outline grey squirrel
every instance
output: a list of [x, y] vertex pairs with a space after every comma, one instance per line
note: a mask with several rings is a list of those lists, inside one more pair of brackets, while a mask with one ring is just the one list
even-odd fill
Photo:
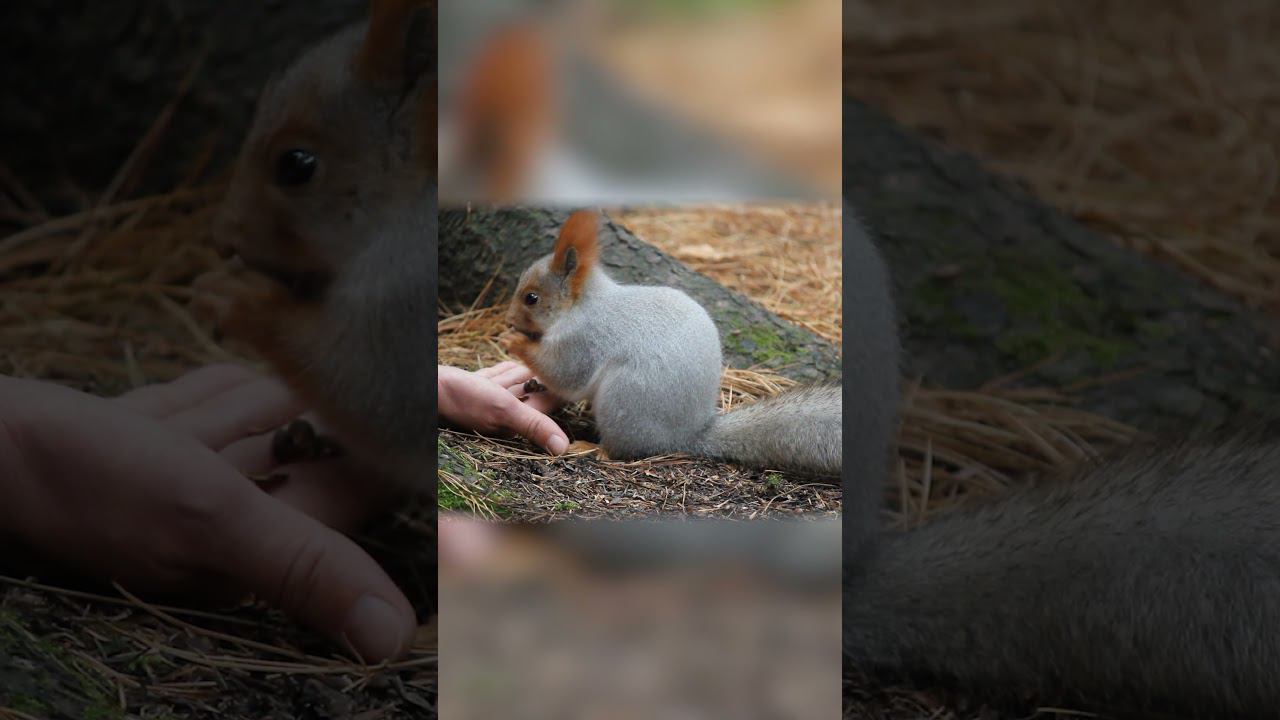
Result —
[[618, 284], [598, 264], [598, 213], [578, 210], [563, 225], [553, 252], [526, 268], [518, 282], [506, 318], [512, 329], [503, 339], [508, 351], [523, 361], [546, 387], [567, 401], [590, 400], [604, 450], [612, 458], [629, 459], [678, 452], [733, 461], [752, 466], [838, 476], [841, 466], [841, 389], [835, 385], [803, 387], [720, 415], [715, 409], [723, 366], [718, 330], [703, 307], [675, 288]]
[[[1181, 444], [1155, 443], [1129, 448], [1109, 460], [1085, 466], [1064, 477], [956, 510], [911, 531], [881, 533], [877, 517], [887, 472], [888, 440], [880, 431], [894, 423], [895, 407], [850, 403], [850, 416], [873, 432], [850, 430], [850, 446], [867, 460], [845, 474], [843, 646], [847, 667], [863, 672], [926, 677], [997, 692], [1041, 692], [1126, 711], [1170, 711], [1216, 717], [1274, 717], [1280, 710], [1280, 426], [1261, 427], [1212, 440]], [[845, 355], [850, 396], [885, 385], [884, 364], [899, 353], [885, 318], [894, 312], [887, 275], [868, 232], [845, 207], [846, 286], [853, 292], [849, 337], [857, 344], [866, 336], [880, 341]]]
[[422, 0], [372, 0], [370, 20], [344, 30], [306, 53], [265, 88], [215, 227], [216, 241], [239, 263], [199, 279], [199, 288], [223, 335], [246, 343], [262, 354], [338, 438], [344, 449], [361, 456], [399, 485], [433, 492], [435, 405], [434, 372], [426, 365], [434, 350], [436, 206], [436, 100], [434, 3]]

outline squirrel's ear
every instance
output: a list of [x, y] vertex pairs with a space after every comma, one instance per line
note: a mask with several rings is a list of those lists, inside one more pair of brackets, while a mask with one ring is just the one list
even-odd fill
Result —
[[371, 10], [367, 30], [355, 61], [356, 72], [364, 81], [391, 92], [400, 92], [412, 85], [421, 74], [433, 69], [436, 61], [436, 4], [434, 0], [371, 0]]
[[507, 203], [519, 198], [538, 153], [553, 128], [553, 73], [550, 48], [539, 27], [522, 22], [500, 30], [485, 40], [467, 68], [461, 91], [458, 115], [463, 157], [481, 174], [490, 202]]
[[552, 271], [568, 280], [571, 295], [575, 300], [579, 295], [598, 258], [598, 247], [597, 236], [599, 221], [598, 212], [584, 210], [573, 213], [562, 228], [555, 247], [551, 265]]

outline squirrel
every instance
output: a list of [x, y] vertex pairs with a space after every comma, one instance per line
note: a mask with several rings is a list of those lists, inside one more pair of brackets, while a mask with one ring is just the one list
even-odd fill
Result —
[[526, 364], [545, 387], [567, 401], [590, 400], [605, 455], [619, 460], [677, 453], [720, 459], [755, 467], [800, 471], [820, 475], [838, 475], [841, 468], [842, 397], [839, 385], [803, 387], [720, 415], [716, 407], [723, 368], [719, 332], [705, 309], [685, 293], [669, 287], [618, 284], [600, 267], [598, 241], [599, 213], [583, 209], [571, 215], [561, 229], [553, 252], [533, 263], [520, 277], [505, 317], [511, 329], [502, 336], [505, 349]]
[[[1273, 423], [1194, 442], [1150, 442], [1126, 448], [1110, 459], [1082, 466], [1059, 478], [959, 508], [914, 530], [882, 532], [878, 522], [891, 447], [885, 434], [849, 433], [851, 451], [876, 460], [845, 476], [843, 644], [846, 668], [872, 676], [921, 677], [999, 693], [1038, 692], [1131, 711], [1175, 711], [1215, 717], [1274, 717], [1280, 700], [1280, 427]], [[846, 356], [848, 392], [884, 384], [883, 363], [897, 364], [898, 347], [884, 321], [894, 315], [892, 294], [870, 234], [845, 207], [846, 286], [854, 294], [849, 337], [879, 336], [875, 352], [885, 353], [868, 374], [866, 353]], [[892, 425], [897, 405], [851, 404], [851, 416], [875, 429]]]
[[197, 288], [223, 335], [256, 349], [335, 434], [345, 450], [369, 460], [394, 483], [433, 492], [434, 449], [429, 446], [436, 422], [434, 372], [425, 364], [434, 352], [435, 262], [437, 237], [435, 3], [422, 0], [373, 0], [368, 21], [345, 29], [307, 52], [265, 87], [213, 231], [222, 254], [239, 257], [228, 269], [198, 279]]

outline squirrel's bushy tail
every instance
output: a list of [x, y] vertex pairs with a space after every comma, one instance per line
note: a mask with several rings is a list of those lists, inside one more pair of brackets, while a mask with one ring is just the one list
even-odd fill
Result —
[[695, 453], [755, 467], [808, 472], [836, 476], [840, 474], [842, 458], [842, 393], [839, 385], [819, 385], [796, 389], [717, 416], [698, 442]]
[[857, 668], [945, 678], [971, 688], [1067, 692], [1103, 707], [1174, 710], [1214, 717], [1275, 717], [1280, 693], [1280, 433], [1266, 431], [1200, 444], [1135, 448], [1108, 462], [1087, 467], [1070, 478], [1027, 488], [1000, 499], [955, 511], [912, 531], [891, 534], [858, 566], [845, 566], [844, 655]]

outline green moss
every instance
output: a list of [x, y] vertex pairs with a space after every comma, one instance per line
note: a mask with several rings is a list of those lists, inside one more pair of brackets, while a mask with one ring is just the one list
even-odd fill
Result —
[[490, 488], [485, 498], [489, 503], [489, 509], [501, 518], [511, 517], [512, 512], [509, 506], [515, 498], [513, 494], [508, 491], [501, 488]]
[[[959, 265], [962, 273], [953, 281], [924, 280], [915, 287], [906, 309], [909, 320], [925, 334], [969, 340], [991, 341], [1011, 366], [1026, 366], [1056, 354], [1083, 352], [1101, 369], [1111, 369], [1126, 355], [1135, 350], [1134, 336], [1144, 334], [1139, 320], [1129, 317], [1115, 303], [1090, 296], [1074, 278], [1052, 259], [1033, 257], [1023, 248], [984, 248], [980, 256], [972, 249], [951, 251], [942, 243], [935, 249], [938, 263]], [[993, 337], [979, 329], [956, 308], [956, 299], [972, 292], [997, 298], [1008, 320], [1004, 328]], [[1147, 333], [1172, 332], [1169, 328], [1150, 322]]]
[[450, 511], [469, 512], [473, 502], [483, 503], [486, 509], [500, 517], [507, 517], [512, 513], [508, 507], [512, 500], [512, 495], [503, 489], [496, 487], [492, 473], [479, 467], [467, 456], [456, 451], [440, 438], [437, 445], [439, 471], [455, 476], [475, 490], [475, 496], [470, 498], [463, 497], [446, 484], [437, 480], [437, 504], [439, 508]]
[[770, 472], [765, 474], [765, 481], [769, 488], [775, 491], [781, 489], [782, 477], [779, 473], [774, 472]]
[[97, 674], [96, 670], [52, 641], [23, 631], [21, 620], [11, 612], [0, 611], [0, 655], [25, 658], [34, 664], [35, 670], [11, 677], [0, 674], [0, 685], [9, 693], [4, 701], [12, 708], [37, 717], [69, 714], [89, 720], [115, 720], [122, 717], [110, 682]]
[[580, 505], [574, 501], [562, 501], [555, 504], [554, 509], [555, 511], [564, 512], [571, 512], [579, 509]]
[[752, 325], [748, 326], [739, 319], [729, 319], [730, 329], [725, 335], [724, 345], [727, 353], [749, 357], [753, 363], [764, 364], [775, 368], [794, 362], [796, 353], [790, 343], [774, 328], [764, 325]]
[[1162, 340], [1170, 338], [1176, 335], [1177, 331], [1170, 323], [1140, 319], [1134, 324], [1139, 335], [1146, 339], [1157, 340]]
[[448, 472], [454, 475], [472, 482], [492, 481], [492, 474], [481, 469], [468, 457], [448, 446], [441, 436], [438, 440], [437, 449], [439, 471]]
[[965, 339], [978, 339], [983, 335], [972, 323], [954, 308], [955, 295], [945, 284], [934, 282], [925, 282], [917, 286], [913, 302], [907, 305], [907, 314], [913, 324], [924, 326], [934, 326], [944, 328], [949, 332]]
[[438, 482], [437, 495], [439, 508], [451, 511], [464, 511], [469, 509], [465, 499], [453, 491], [450, 486]]
[[38, 699], [25, 695], [19, 695], [11, 699], [7, 703], [12, 710], [29, 715], [37, 717], [41, 717], [50, 714], [50, 709], [45, 703]]

